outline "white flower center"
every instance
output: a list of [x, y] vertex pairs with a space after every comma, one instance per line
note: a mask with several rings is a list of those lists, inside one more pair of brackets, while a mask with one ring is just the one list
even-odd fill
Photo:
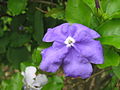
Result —
[[75, 41], [75, 39], [70, 36], [68, 36], [66, 40], [64, 42], [68, 48], [69, 47], [70, 47], [74, 45]]

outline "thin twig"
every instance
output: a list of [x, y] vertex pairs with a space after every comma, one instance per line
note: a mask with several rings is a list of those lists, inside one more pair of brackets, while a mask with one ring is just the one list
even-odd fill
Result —
[[90, 84], [89, 90], [93, 90], [95, 83], [95, 78], [93, 78]]
[[98, 72], [94, 74], [89, 78], [84, 81], [87, 82], [91, 79], [99, 75], [100, 74], [101, 74], [106, 71], [109, 70], [111, 70], [111, 68], [107, 68], [105, 71], [105, 69], [100, 71], [101, 72]]
[[36, 7], [37, 10], [41, 11], [41, 12], [46, 14], [47, 13], [49, 12], [43, 10], [40, 8]]
[[52, 2], [40, 0], [32, 0], [30, 1], [41, 3], [50, 5], [57, 6], [57, 4]]

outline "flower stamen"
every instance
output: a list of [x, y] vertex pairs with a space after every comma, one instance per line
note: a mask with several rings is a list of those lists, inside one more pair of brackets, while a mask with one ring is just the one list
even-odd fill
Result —
[[75, 39], [70, 36], [68, 36], [66, 40], [64, 42], [68, 48], [69, 47], [70, 47], [74, 45], [75, 41]]

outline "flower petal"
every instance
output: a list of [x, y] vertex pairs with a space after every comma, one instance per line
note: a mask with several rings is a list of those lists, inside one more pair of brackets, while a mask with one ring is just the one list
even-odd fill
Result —
[[35, 74], [37, 70], [34, 66], [28, 66], [27, 68], [26, 66], [25, 73], [29, 73], [28, 74], [30, 73]]
[[68, 76], [75, 77], [79, 77], [79, 76], [84, 79], [85, 78], [91, 77], [90, 76], [92, 72], [92, 67], [90, 63], [88, 62], [86, 58], [82, 57], [81, 57], [79, 53], [73, 49], [72, 48], [66, 57], [65, 56], [64, 62], [64, 66], [63, 64], [64, 71], [67, 77]]
[[93, 40], [88, 40], [90, 41], [77, 43], [73, 46], [77, 49], [75, 50], [79, 50], [77, 51], [80, 52], [82, 56], [87, 58], [89, 61], [90, 62], [96, 64], [102, 64], [104, 60], [102, 46], [99, 41]]
[[59, 41], [63, 41], [67, 38], [66, 37], [70, 36], [74, 36], [75, 40], [76, 39], [82, 34], [79, 34], [83, 31], [86, 31], [87, 33], [87, 35], [88, 33], [91, 38], [97, 38], [101, 36], [95, 31], [81, 24], [78, 24], [74, 23], [76, 24], [65, 23], [63, 24], [62, 24], [54, 28], [52, 28], [48, 29], [48, 30], [43, 39], [43, 41], [48, 42]]
[[55, 48], [61, 49], [59, 48], [63, 47], [67, 45], [63, 42], [56, 42], [58, 41], [54, 42], [53, 43], [52, 47]]
[[38, 87], [39, 89], [37, 90], [40, 90], [48, 81], [47, 76], [44, 74], [38, 74], [35, 79], [35, 80], [32, 85], [33, 85], [33, 87], [37, 89]]
[[100, 36], [97, 32], [81, 24], [71, 24], [76, 27], [76, 29], [75, 34], [73, 38], [78, 39], [76, 38], [81, 37], [82, 33], [81, 35], [81, 32], [85, 32], [83, 31], [87, 32], [87, 33], [90, 37], [94, 39], [95, 38], [99, 38]]
[[64, 41], [66, 37], [67, 32], [69, 24], [70, 23], [64, 23], [64, 24], [57, 26], [58, 27], [48, 29], [48, 30], [43, 39], [43, 41], [47, 42], [60, 41]]
[[22, 72], [22, 74], [24, 77], [24, 83], [30, 86], [31, 86], [34, 81], [34, 78], [37, 76], [35, 74], [37, 70], [36, 68], [32, 66], [28, 66], [25, 70], [25, 72]]
[[78, 36], [72, 38], [75, 38], [76, 42], [88, 42], [88, 40], [93, 39], [90, 34], [89, 34], [87, 30], [83, 30], [85, 31], [81, 31], [78, 35], [77, 33]]
[[48, 72], [56, 72], [57, 70], [60, 66], [62, 64], [62, 60], [65, 56], [68, 51], [68, 47], [67, 49], [64, 45], [63, 47], [59, 48], [50, 47], [46, 49], [45, 48], [42, 52], [42, 61], [40, 65], [40, 69], [41, 69]]

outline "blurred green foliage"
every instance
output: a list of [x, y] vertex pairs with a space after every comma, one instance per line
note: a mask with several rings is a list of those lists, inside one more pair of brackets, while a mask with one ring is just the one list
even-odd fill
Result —
[[[46, 43], [42, 42], [42, 39], [48, 28], [51, 28], [56, 26], [62, 23], [68, 22], [71, 23], [79, 23], [87, 26], [97, 31], [101, 36], [102, 37], [98, 39], [102, 44], [104, 49], [104, 56], [105, 60], [104, 64], [98, 65], [96, 65], [97, 69], [95, 73], [101, 69], [111, 68], [112, 72], [106, 71], [107, 75], [111, 75], [112, 78], [108, 78], [105, 85], [104, 84], [102, 90], [119, 90], [116, 86], [116, 84], [120, 81], [116, 80], [119, 78], [120, 80], [120, 69], [119, 71], [120, 65], [120, 20], [120, 0], [0, 0], [0, 61], [1, 65], [0, 76], [0, 90], [21, 90], [23, 86], [21, 73], [20, 72], [24, 70], [27, 66], [31, 66], [39, 67], [42, 58], [40, 54], [41, 50], [42, 50], [52, 45], [50, 44], [52, 43]], [[64, 88], [62, 87], [67, 87], [64, 81], [67, 79], [63, 78], [64, 75], [60, 76], [58, 75], [62, 72], [58, 72], [54, 74], [46, 73], [48, 75], [49, 79], [48, 84], [46, 84], [43, 88], [43, 90], [60, 90]], [[5, 66], [9, 67], [10, 71], [3, 70]], [[10, 73], [10, 76], [5, 76], [7, 72], [11, 72]], [[71, 86], [75, 86], [76, 82], [72, 82]], [[96, 8], [96, 4], [101, 6], [99, 7], [101, 8]], [[18, 71], [13, 73], [12, 71], [16, 70], [17, 69]], [[39, 73], [45, 73], [43, 72], [39, 70]], [[103, 78], [99, 78], [98, 81]], [[95, 1], [100, 1], [96, 3], [95, 2]], [[66, 88], [70, 90], [72, 89]]]

